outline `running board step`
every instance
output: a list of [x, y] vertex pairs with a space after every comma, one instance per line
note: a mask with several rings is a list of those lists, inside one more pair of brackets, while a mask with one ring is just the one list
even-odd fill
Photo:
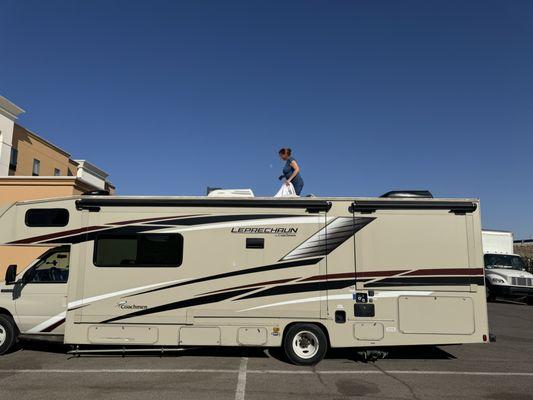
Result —
[[148, 352], [164, 354], [165, 353], [174, 353], [184, 351], [192, 349], [188, 347], [176, 348], [155, 347], [147, 348], [133, 348], [123, 347], [121, 348], [95, 349], [83, 349], [77, 348], [69, 351], [66, 353], [71, 355], [94, 354], [108, 354], [143, 353], [150, 353]]

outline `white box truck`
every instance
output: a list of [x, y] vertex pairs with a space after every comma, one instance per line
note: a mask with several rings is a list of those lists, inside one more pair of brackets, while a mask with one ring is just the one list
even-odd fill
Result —
[[521, 257], [513, 252], [513, 236], [511, 232], [501, 231], [484, 230], [482, 233], [482, 238], [484, 257], [487, 298], [490, 302], [497, 297], [516, 298], [525, 298], [530, 302], [533, 298], [533, 275], [525, 270], [525, 265]]

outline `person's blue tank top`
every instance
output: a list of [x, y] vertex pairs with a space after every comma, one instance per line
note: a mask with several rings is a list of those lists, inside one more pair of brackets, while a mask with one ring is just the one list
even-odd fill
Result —
[[[287, 180], [292, 175], [294, 171], [294, 169], [291, 165], [292, 161], [296, 161], [293, 157], [289, 157], [291, 158], [287, 159], [286, 163], [283, 169], [283, 174]], [[292, 181], [292, 182], [295, 187], [298, 185], [303, 185], [303, 179], [300, 172], [298, 174]]]

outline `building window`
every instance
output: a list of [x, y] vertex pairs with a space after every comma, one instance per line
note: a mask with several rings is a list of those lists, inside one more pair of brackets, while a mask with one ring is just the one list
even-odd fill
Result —
[[142, 235], [99, 235], [95, 242], [94, 257], [94, 265], [101, 267], [177, 267], [181, 265], [183, 252], [183, 237], [178, 234], [144, 234]]
[[34, 159], [33, 162], [33, 166], [32, 175], [35, 176], [39, 176], [40, 170], [40, 160], [36, 159]]
[[18, 151], [16, 148], [12, 147], [11, 150], [10, 161], [9, 168], [12, 170], [16, 170], [18, 159]]
[[61, 176], [61, 172], [60, 169], [56, 168], [54, 168], [54, 176]]

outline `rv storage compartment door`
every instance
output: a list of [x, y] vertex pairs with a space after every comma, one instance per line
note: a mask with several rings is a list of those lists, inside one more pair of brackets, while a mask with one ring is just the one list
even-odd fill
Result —
[[399, 296], [399, 327], [401, 332], [407, 334], [471, 334], [475, 331], [474, 320], [474, 311], [472, 299], [465, 297], [421, 296]]
[[178, 343], [181, 345], [205, 345], [209, 346], [220, 345], [221, 333], [220, 328], [216, 327], [181, 327], [179, 331], [179, 339]]
[[249, 346], [256, 346], [263, 345], [267, 343], [267, 332], [266, 328], [262, 327], [243, 327], [238, 329], [238, 336], [237, 340], [240, 345]]
[[356, 339], [362, 341], [378, 341], [384, 338], [384, 324], [377, 322], [359, 322], [354, 325], [354, 334]]
[[95, 325], [88, 328], [88, 339], [90, 343], [105, 344], [155, 344], [158, 340], [158, 328], [153, 326], [142, 326], [120, 325]]

